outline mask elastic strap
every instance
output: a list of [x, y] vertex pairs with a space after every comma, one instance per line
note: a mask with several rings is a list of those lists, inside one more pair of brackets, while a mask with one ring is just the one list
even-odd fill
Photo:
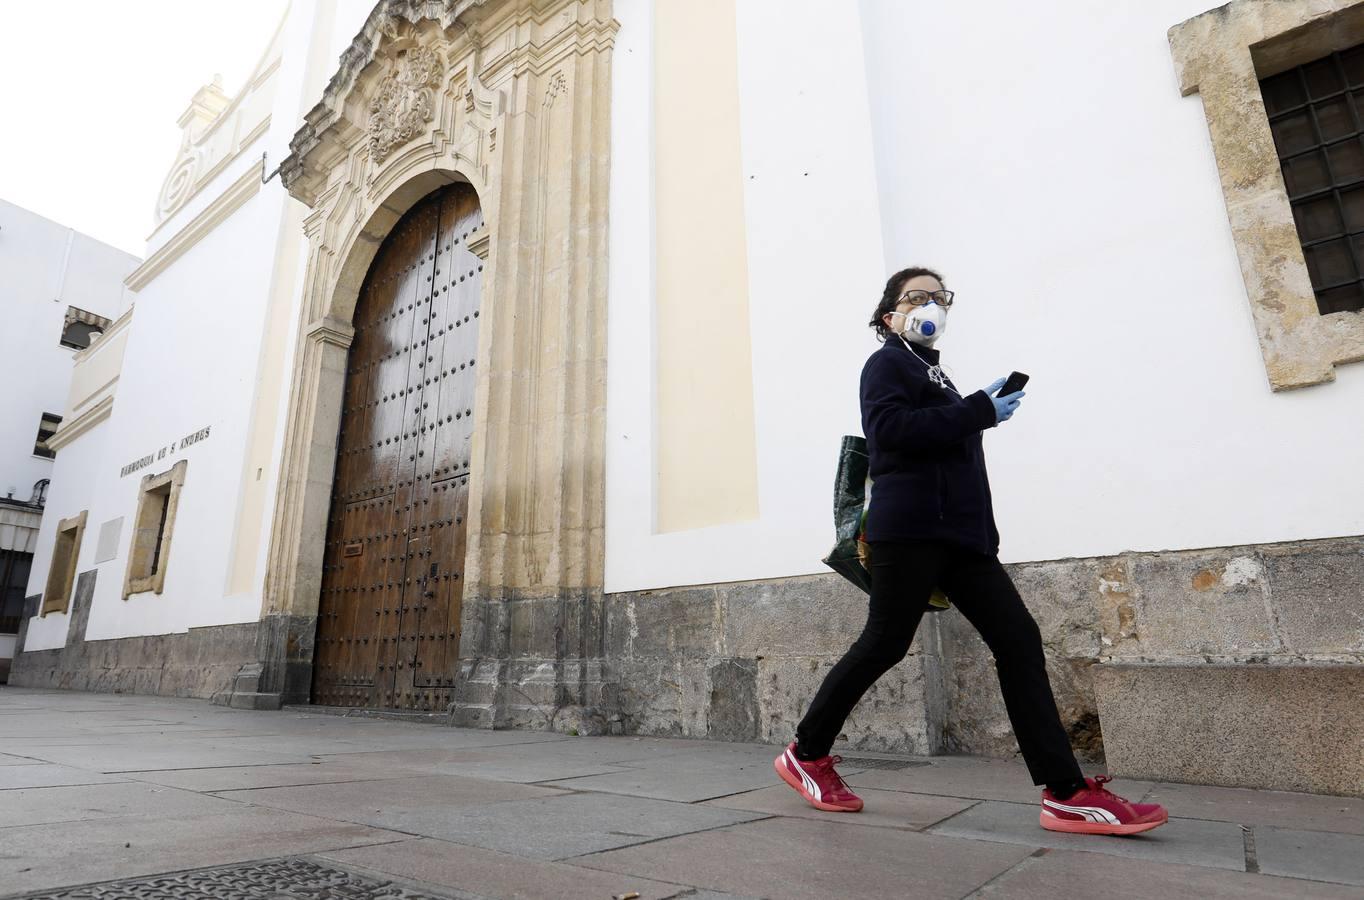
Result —
[[929, 380], [940, 387], [951, 391], [958, 396], [963, 395], [948, 383], [943, 367], [939, 364], [930, 364], [920, 356], [909, 341], [902, 334], [898, 334], [901, 340], [917, 360], [926, 366]]

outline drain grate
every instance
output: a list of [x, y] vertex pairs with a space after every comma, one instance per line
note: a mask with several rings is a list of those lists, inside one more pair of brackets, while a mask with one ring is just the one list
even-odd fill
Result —
[[357, 876], [349, 872], [298, 859], [260, 862], [118, 881], [28, 896], [24, 900], [175, 900], [318, 900], [448, 900], [432, 894], [415, 891], [391, 882]]
[[842, 765], [854, 767], [895, 771], [913, 767], [918, 767], [932, 765], [928, 762], [919, 761], [844, 756], [842, 760]]

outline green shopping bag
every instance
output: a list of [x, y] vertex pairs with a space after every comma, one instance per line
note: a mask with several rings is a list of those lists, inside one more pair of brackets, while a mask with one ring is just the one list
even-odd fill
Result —
[[[835, 545], [823, 562], [865, 592], [870, 593], [871, 583], [869, 570], [870, 546], [865, 540], [866, 513], [869, 506], [872, 482], [869, 476], [869, 458], [866, 440], [862, 436], [847, 435], [842, 438], [834, 488], [834, 520], [836, 536]], [[929, 602], [929, 612], [950, 608], [950, 603], [941, 590], [935, 590]]]

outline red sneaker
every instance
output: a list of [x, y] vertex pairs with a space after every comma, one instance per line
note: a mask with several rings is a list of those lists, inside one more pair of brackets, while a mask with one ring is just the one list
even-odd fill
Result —
[[852, 792], [833, 767], [842, 761], [841, 757], [827, 755], [816, 760], [806, 761], [799, 760], [794, 753], [796, 745], [793, 741], [773, 763], [777, 774], [817, 809], [828, 811], [857, 812], [863, 808], [863, 801]]
[[1166, 823], [1168, 819], [1167, 811], [1158, 804], [1133, 803], [1108, 791], [1104, 785], [1112, 780], [1109, 776], [1100, 775], [1094, 778], [1086, 778], [1086, 787], [1062, 801], [1057, 801], [1049, 790], [1043, 790], [1040, 823], [1044, 829], [1060, 832], [1113, 835], [1126, 835], [1147, 831]]

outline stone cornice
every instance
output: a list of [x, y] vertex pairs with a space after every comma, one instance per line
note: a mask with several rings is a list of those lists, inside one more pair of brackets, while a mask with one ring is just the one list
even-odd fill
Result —
[[262, 160], [251, 166], [216, 199], [124, 279], [124, 284], [133, 291], [139, 291], [258, 192], [262, 184], [263, 164]]
[[134, 306], [130, 305], [128, 309], [115, 320], [93, 344], [75, 353], [72, 358], [73, 364], [77, 365], [97, 354], [103, 349], [108, 346], [110, 341], [126, 330], [132, 319]]
[[48, 448], [56, 452], [67, 446], [102, 422], [109, 418], [114, 402], [114, 394], [109, 394], [75, 419], [64, 425], [47, 441]]

